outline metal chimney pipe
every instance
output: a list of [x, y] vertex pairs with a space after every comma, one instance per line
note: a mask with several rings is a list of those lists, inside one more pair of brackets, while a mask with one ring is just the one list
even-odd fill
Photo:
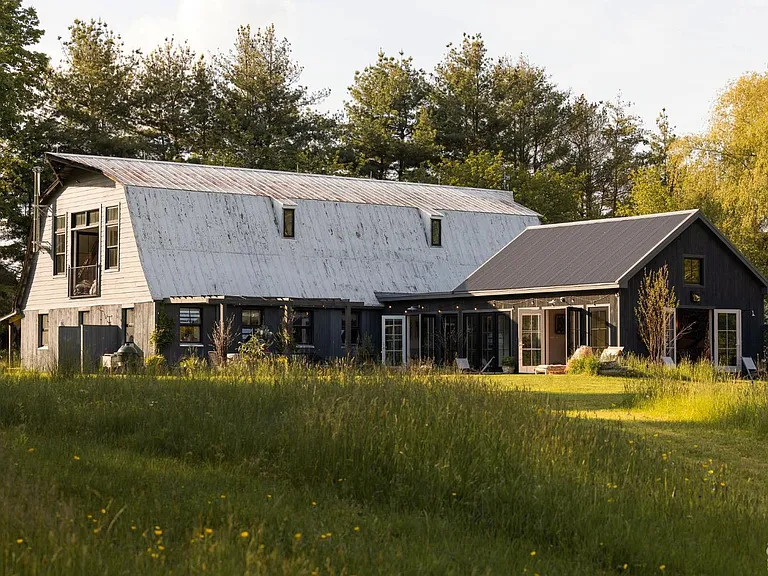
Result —
[[33, 216], [32, 244], [33, 252], [39, 252], [41, 245], [40, 218], [40, 207], [41, 179], [42, 167], [38, 166], [33, 167], [34, 185]]

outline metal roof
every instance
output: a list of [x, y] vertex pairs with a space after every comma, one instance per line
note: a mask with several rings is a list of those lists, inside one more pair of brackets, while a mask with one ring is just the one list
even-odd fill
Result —
[[511, 192], [506, 191], [332, 176], [169, 162], [57, 153], [48, 153], [47, 158], [56, 171], [60, 173], [73, 167], [99, 171], [109, 178], [126, 186], [264, 196], [282, 200], [312, 200], [409, 207], [430, 210], [443, 210], [505, 214], [525, 216], [539, 216], [535, 212], [515, 202]]
[[562, 286], [606, 288], [615, 287], [632, 271], [649, 259], [669, 239], [700, 215], [698, 209], [680, 212], [529, 227], [478, 269], [456, 288], [455, 292], [521, 291]]
[[299, 200], [295, 215], [295, 238], [282, 238], [271, 199], [261, 195], [208, 193], [144, 187], [125, 186], [127, 204], [142, 267], [153, 299], [215, 295], [246, 297], [308, 299], [343, 299], [378, 307], [377, 292], [429, 292], [450, 290], [527, 226], [539, 222], [536, 216], [444, 210], [442, 221], [442, 246], [430, 247], [425, 226], [419, 211], [411, 207], [308, 200]]

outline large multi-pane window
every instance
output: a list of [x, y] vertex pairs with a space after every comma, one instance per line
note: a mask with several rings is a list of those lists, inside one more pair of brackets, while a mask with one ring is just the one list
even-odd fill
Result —
[[684, 260], [684, 283], [690, 285], [702, 285], [703, 260], [701, 258], [687, 257]]
[[293, 324], [292, 329], [294, 342], [298, 345], [313, 345], [312, 311], [308, 310], [296, 310], [294, 313]]
[[49, 338], [49, 318], [48, 314], [40, 314], [38, 317], [38, 347], [44, 348], [48, 346]]
[[119, 208], [115, 206], [106, 208], [106, 224], [105, 228], [106, 238], [106, 254], [105, 269], [114, 269], [118, 268], [119, 262]]
[[66, 251], [66, 216], [64, 215], [54, 217], [54, 251], [53, 274], [56, 275], [65, 273]]
[[597, 356], [599, 356], [605, 348], [609, 346], [609, 342], [608, 307], [600, 307], [590, 309], [590, 345]]
[[421, 318], [421, 359], [435, 359], [435, 316], [427, 315], [423, 315]]
[[200, 308], [180, 308], [179, 313], [179, 340], [181, 344], [201, 344], [202, 313]]
[[241, 341], [245, 342], [249, 340], [257, 329], [262, 326], [263, 321], [262, 310], [254, 308], [243, 308], [241, 312]]
[[734, 312], [723, 312], [717, 311], [717, 364], [724, 367], [737, 367], [738, 343], [738, 331], [737, 314]]
[[132, 342], [134, 339], [134, 308], [124, 308], [122, 311], [122, 316], [123, 336], [124, 342]]

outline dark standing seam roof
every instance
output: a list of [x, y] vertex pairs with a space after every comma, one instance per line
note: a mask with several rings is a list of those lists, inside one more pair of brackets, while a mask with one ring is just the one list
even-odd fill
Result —
[[466, 279], [455, 291], [466, 292], [505, 290], [546, 287], [615, 283], [668, 236], [698, 211], [689, 211], [625, 218], [596, 220], [576, 223], [534, 226], [528, 228]]

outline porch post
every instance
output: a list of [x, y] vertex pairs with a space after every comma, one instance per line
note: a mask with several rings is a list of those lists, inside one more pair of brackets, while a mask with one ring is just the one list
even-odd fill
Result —
[[352, 319], [352, 312], [351, 303], [347, 303], [345, 307], [345, 332], [344, 339], [345, 355], [350, 355], [352, 350], [352, 329], [351, 325]]

